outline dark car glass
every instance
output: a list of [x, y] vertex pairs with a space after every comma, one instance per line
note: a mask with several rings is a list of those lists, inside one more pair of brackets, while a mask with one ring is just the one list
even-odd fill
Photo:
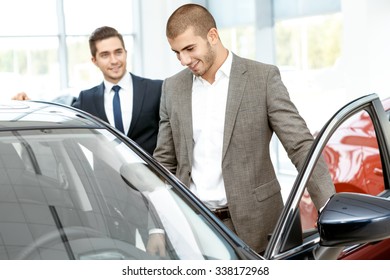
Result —
[[[182, 199], [180, 193], [156, 173], [135, 153], [127, 146], [107, 131], [102, 129], [94, 130], [76, 129], [42, 129], [7, 132], [0, 132], [0, 259], [237, 259], [233, 249], [219, 233], [191, 206]], [[147, 251], [149, 236], [153, 233], [164, 233], [166, 242], [164, 255], [154, 255]]]

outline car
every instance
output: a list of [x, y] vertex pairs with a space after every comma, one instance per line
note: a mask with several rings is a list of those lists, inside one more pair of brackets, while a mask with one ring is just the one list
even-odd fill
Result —
[[[338, 259], [346, 253], [351, 257], [358, 256], [361, 248], [384, 242], [390, 237], [390, 204], [388, 186], [390, 170], [390, 127], [378, 96], [374, 94], [363, 97], [343, 107], [324, 127], [316, 139], [304, 165], [298, 175], [274, 231], [270, 234], [269, 243], [265, 252], [258, 254], [228, 228], [195, 196], [172, 174], [130, 139], [110, 125], [85, 112], [62, 104], [40, 101], [11, 101], [0, 106], [0, 259], [25, 260], [71, 259], [84, 260], [176, 260], [276, 260], [299, 259]], [[303, 229], [300, 209], [307, 183], [326, 144], [331, 135], [341, 123], [361, 111], [368, 111], [373, 121], [381, 157], [386, 190], [376, 195], [353, 193], [338, 193], [333, 195], [319, 212], [318, 218], [310, 229]], [[164, 236], [160, 244], [164, 249], [156, 253], [150, 250], [150, 240], [156, 234]], [[369, 250], [365, 256], [369, 258], [376, 253]]]
[[[342, 125], [329, 141], [323, 153], [329, 169], [331, 176], [336, 188], [337, 192], [355, 192], [376, 195], [385, 190], [380, 156], [373, 123], [367, 112], [362, 112], [347, 122]], [[390, 116], [390, 97], [381, 101], [386, 113], [388, 121]]]
[[[342, 125], [332, 137], [324, 150], [323, 154], [329, 168], [331, 176], [336, 188], [336, 192], [349, 192], [378, 195], [386, 191], [385, 181], [383, 177], [383, 173], [381, 155], [379, 148], [379, 144], [377, 140], [373, 122], [368, 112], [365, 111], [358, 114]], [[386, 240], [375, 244], [366, 245], [358, 250], [359, 254], [354, 254], [353, 258], [367, 259], [367, 258], [384, 259], [390, 259], [390, 253], [388, 249], [390, 246], [390, 240]], [[390, 98], [384, 98], [381, 102], [386, 114], [387, 121], [390, 121]], [[342, 256], [343, 259], [349, 259], [352, 257], [347, 253]], [[371, 252], [377, 252], [373, 255]]]
[[[373, 121], [368, 112], [363, 111], [352, 116], [345, 122], [340, 125], [329, 140], [323, 151], [323, 155], [326, 162], [335, 187], [338, 193], [345, 192], [359, 193], [375, 195], [380, 194], [386, 190], [385, 182], [383, 175], [382, 162], [377, 139], [374, 127]], [[304, 193], [305, 200], [301, 200], [301, 212], [303, 227], [308, 228], [318, 217], [318, 213], [310, 199], [309, 193]], [[374, 255], [371, 254], [370, 258], [386, 259], [390, 259], [390, 252], [385, 249], [389, 247], [390, 239], [376, 244], [369, 245], [374, 248], [367, 251], [378, 252]], [[390, 121], [390, 98], [380, 100], [386, 113], [386, 119]], [[367, 259], [368, 257], [361, 253], [365, 250], [359, 250], [362, 259]], [[345, 254], [342, 258], [349, 259], [349, 254]], [[356, 253], [353, 258], [357, 257]]]

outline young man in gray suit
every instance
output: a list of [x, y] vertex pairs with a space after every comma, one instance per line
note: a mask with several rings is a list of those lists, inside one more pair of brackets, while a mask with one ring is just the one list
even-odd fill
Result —
[[[164, 81], [162, 91], [159, 133], [154, 157], [164, 165], [195, 193], [221, 220], [249, 245], [258, 252], [265, 250], [267, 243], [267, 236], [271, 234], [283, 207], [283, 203], [279, 184], [271, 161], [269, 146], [272, 135], [276, 133], [295, 166], [300, 169], [312, 144], [313, 138], [304, 121], [291, 101], [288, 93], [282, 81], [277, 67], [239, 57], [225, 48], [220, 40], [214, 17], [203, 7], [195, 4], [187, 4], [178, 8], [170, 17], [167, 23], [166, 32], [169, 44], [183, 66], [187, 68]], [[324, 161], [320, 161], [309, 188], [309, 192], [318, 210], [335, 191]]]

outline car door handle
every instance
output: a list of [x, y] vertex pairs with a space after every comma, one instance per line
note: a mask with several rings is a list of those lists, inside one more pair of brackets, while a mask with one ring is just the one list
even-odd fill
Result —
[[373, 173], [374, 171], [374, 174], [379, 176], [383, 176], [383, 170], [379, 168], [374, 168]]

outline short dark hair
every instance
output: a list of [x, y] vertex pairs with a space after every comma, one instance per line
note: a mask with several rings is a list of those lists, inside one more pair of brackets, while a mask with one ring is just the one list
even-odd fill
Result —
[[185, 4], [174, 11], [172, 15], [169, 17], [166, 28], [166, 35], [169, 39], [173, 39], [184, 32], [189, 28], [192, 27], [194, 30], [195, 35], [201, 36], [202, 38], [206, 38], [208, 33], [211, 28], [216, 28], [216, 23], [213, 16], [211, 14], [206, 8], [200, 5], [194, 4]]
[[121, 42], [124, 49], [125, 49], [125, 46], [123, 38], [121, 34], [114, 28], [108, 26], [98, 27], [95, 31], [93, 31], [89, 38], [89, 45], [91, 53], [91, 54], [94, 58], [96, 55], [97, 50], [96, 46], [96, 42], [113, 37], [118, 37]]

